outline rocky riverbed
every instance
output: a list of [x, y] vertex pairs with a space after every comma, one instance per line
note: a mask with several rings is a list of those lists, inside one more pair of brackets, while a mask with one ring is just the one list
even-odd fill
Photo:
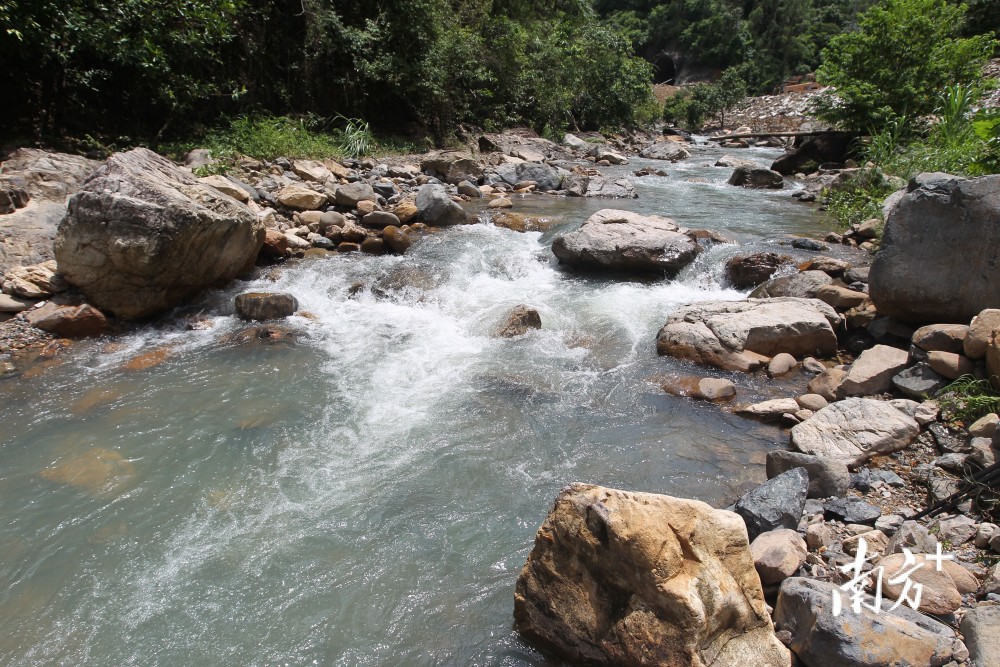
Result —
[[[516, 132], [478, 137], [470, 150], [383, 161], [241, 161], [227, 175], [194, 176], [208, 156], [192, 154], [185, 169], [142, 149], [112, 157], [92, 176], [51, 166], [75, 158], [23, 152], [4, 165], [2, 179], [16, 216], [55, 242], [4, 255], [0, 364], [7, 388], [60, 376], [76, 364], [93, 374], [190, 372], [200, 379], [206, 371], [188, 361], [201, 331], [227, 348], [289, 363], [305, 353], [295, 339], [330, 332], [323, 344], [359, 366], [373, 362], [365, 342], [392, 363], [371, 372], [396, 378], [379, 386], [379, 401], [427, 439], [441, 436], [404, 416], [421, 410], [406, 369], [462, 374], [488, 340], [507, 340], [555, 363], [547, 380], [480, 370], [474, 383], [511, 401], [556, 402], [561, 415], [575, 411], [569, 388], [577, 382], [595, 406], [611, 401], [621, 384], [652, 386], [698, 419], [766, 433], [770, 452], [758, 451], [753, 467], [772, 479], [760, 486], [710, 498], [718, 505], [579, 484], [561, 491], [516, 586], [515, 620], [520, 633], [540, 648], [569, 660], [613, 664], [806, 664], [989, 664], [1000, 576], [995, 564], [1000, 538], [981, 493], [913, 518], [995, 463], [996, 414], [966, 425], [953, 420], [953, 404], [933, 400], [938, 390], [959, 377], [998, 375], [996, 282], [985, 268], [994, 262], [997, 178], [968, 181], [937, 175], [919, 177], [895, 198], [876, 263], [869, 267], [874, 234], [864, 225], [826, 240], [777, 234], [762, 248], [731, 221], [720, 231], [695, 213], [686, 221], [629, 208], [642, 185], [717, 197], [742, 193], [755, 206], [779, 205], [771, 223], [809, 208], [781, 191], [803, 196], [810, 182], [835, 183], [850, 166], [832, 162], [806, 180], [781, 177], [793, 154], [774, 162], [753, 151], [722, 157], [674, 137], [568, 137], [564, 146]], [[863, 537], [869, 558], [863, 569], [897, 568], [902, 549], [933, 556], [938, 542], [957, 560], [920, 580], [926, 596], [920, 610], [832, 611]], [[39, 477], [106, 500], [126, 496], [150, 451], [130, 459], [107, 447], [79, 450], [67, 441]], [[594, 331], [566, 329], [567, 309], [549, 304], [545, 290], [591, 288], [571, 299], [569, 312], [586, 314], [601, 293], [624, 298], [623, 331], [630, 331], [628, 307], [659, 320], [658, 331], [594, 340]], [[140, 427], [148, 422], [100, 412], [137, 388], [119, 378], [74, 398], [74, 414]], [[455, 311], [479, 289], [487, 300], [473, 317], [473, 338], [426, 316], [428, 308]], [[355, 438], [335, 418], [360, 407], [338, 379], [330, 398], [315, 407], [347, 443]], [[457, 346], [430, 369], [423, 364], [435, 343], [413, 329], [398, 339], [391, 322], [401, 316]], [[315, 298], [313, 278], [286, 278], [299, 263], [313, 262], [334, 286], [333, 297]], [[372, 459], [360, 451], [349, 459], [363, 471], [392, 451], [423, 448], [405, 432]], [[647, 373], [655, 358], [611, 361], [629, 347], [658, 352], [669, 373]], [[240, 431], [268, 428], [277, 416], [271, 407], [238, 418]], [[58, 205], [75, 190], [64, 221], [31, 207], [45, 195]], [[224, 291], [225, 306], [212, 290], [237, 276], [251, 281], [252, 293]], [[587, 213], [569, 223], [545, 210], [573, 200]], [[439, 261], [457, 246], [463, 275], [451, 276]], [[363, 409], [354, 429], [394, 427]], [[17, 225], [0, 217], [6, 248], [19, 248]], [[498, 571], [513, 571], [524, 550], [497, 557]], [[288, 516], [283, 492], [279, 513], [307, 537], [309, 521]], [[489, 410], [475, 401], [479, 388], [450, 410]], [[16, 460], [41, 424], [15, 436]], [[369, 382], [335, 360], [333, 377]], [[450, 540], [474, 540], [463, 516]], [[692, 284], [691, 300], [656, 290]], [[180, 526], [175, 534], [195, 550], [201, 538]], [[915, 240], [944, 229], [934, 252]], [[365, 333], [340, 326], [363, 311]], [[24, 534], [8, 537], [15, 553], [29, 552]], [[63, 189], [49, 196], [40, 189], [54, 174]], [[587, 393], [608, 373], [617, 378], [595, 396]], [[608, 423], [635, 421], [633, 403]], [[961, 269], [944, 262], [961, 243]], [[39, 476], [20, 472], [14, 486], [32, 484]], [[180, 425], [150, 406], [175, 435]], [[613, 480], [591, 468], [583, 481]], [[61, 640], [53, 655], [78, 655]], [[891, 601], [904, 593], [888, 585], [882, 593]], [[31, 642], [4, 654], [28, 656]], [[951, 219], [977, 221], [970, 228], [948, 225]], [[283, 383], [308, 391], [275, 367]], [[554, 432], [530, 419], [527, 431]], [[496, 255], [476, 246], [501, 242]], [[234, 372], [232, 386], [251, 393]], [[708, 458], [732, 458], [724, 447]], [[491, 419], [521, 423], [502, 412]], [[224, 512], [234, 498], [218, 497]]]

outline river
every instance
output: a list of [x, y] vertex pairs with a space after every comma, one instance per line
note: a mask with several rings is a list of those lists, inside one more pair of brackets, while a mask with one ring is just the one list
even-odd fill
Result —
[[[619, 202], [535, 196], [516, 200], [516, 211], [551, 217], [559, 223], [548, 232], [522, 234], [481, 223], [431, 234], [404, 256], [347, 256], [287, 263], [275, 275], [207, 294], [188, 311], [204, 312], [206, 326], [152, 325], [118, 339], [79, 343], [61, 362], [39, 367], [33, 377], [0, 383], [3, 464], [0, 475], [0, 663], [14, 665], [543, 665], [544, 660], [512, 632], [513, 588], [537, 530], [559, 489], [573, 480], [728, 503], [763, 476], [764, 453], [784, 441], [782, 434], [709, 405], [667, 395], [649, 378], [668, 372], [708, 374], [736, 379], [743, 400], [770, 391], [766, 378], [726, 375], [655, 356], [655, 334], [672, 308], [687, 302], [744, 297], [721, 281], [724, 259], [748, 248], [790, 251], [777, 244], [790, 233], [821, 236], [833, 227], [826, 215], [791, 198], [791, 191], [750, 191], [724, 184], [732, 170], [710, 166], [723, 150], [700, 146], [690, 160], [674, 165], [638, 160], [611, 173], [665, 166], [670, 176], [636, 178], [640, 199]], [[685, 226], [715, 230], [743, 244], [715, 245], [673, 281], [625, 282], [578, 276], [560, 269], [548, 248], [554, 235], [579, 225], [591, 212], [607, 206], [668, 215]], [[234, 344], [233, 334], [246, 327], [231, 315], [232, 296], [249, 288], [290, 291], [311, 315], [288, 320], [292, 336], [269, 343]], [[540, 310], [544, 329], [509, 341], [491, 336], [506, 312], [522, 302]], [[737, 153], [767, 163], [779, 152], [751, 148]], [[128, 370], [127, 360], [151, 352], [151, 367]]]

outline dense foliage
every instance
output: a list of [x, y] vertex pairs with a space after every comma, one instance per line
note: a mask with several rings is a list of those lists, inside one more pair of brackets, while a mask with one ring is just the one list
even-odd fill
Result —
[[709, 119], [716, 121], [720, 127], [725, 126], [725, 116], [728, 111], [744, 100], [747, 94], [747, 86], [740, 72], [735, 68], [729, 68], [721, 75], [718, 80], [712, 83], [700, 83], [687, 87], [668, 99], [664, 106], [664, 118], [667, 122], [681, 126], [691, 131], [701, 130]]
[[624, 30], [630, 36], [637, 51], [658, 66], [657, 79], [669, 83], [685, 83], [688, 79], [738, 66], [755, 92], [773, 92], [789, 75], [809, 73], [819, 64], [821, 52], [833, 36], [854, 27], [857, 13], [872, 4], [872, 0], [677, 0], [666, 2], [651, 0], [597, 0], [595, 4], [601, 13]]
[[0, 0], [0, 57], [6, 65], [0, 73], [9, 98], [0, 115], [4, 130], [39, 137], [91, 133], [124, 141], [190, 132], [194, 123], [214, 123], [220, 116], [262, 112], [362, 117], [379, 126], [429, 131], [441, 139], [458, 123], [500, 126], [526, 122], [540, 131], [634, 124], [650, 113], [650, 65], [634, 56], [629, 42], [613, 28], [601, 23], [585, 0], [257, 0]]
[[980, 77], [983, 64], [996, 45], [988, 35], [961, 37], [965, 22], [966, 6], [949, 4], [944, 0], [886, 0], [864, 12], [858, 30], [836, 36], [824, 52], [824, 61], [817, 73], [818, 81], [836, 87], [836, 97], [825, 97], [819, 108], [821, 117], [851, 129], [866, 130], [884, 128], [887, 124], [920, 117], [934, 111], [938, 93], [948, 85], [972, 82]]

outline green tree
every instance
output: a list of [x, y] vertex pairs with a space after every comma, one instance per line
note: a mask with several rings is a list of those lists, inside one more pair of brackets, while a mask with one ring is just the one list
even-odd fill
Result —
[[951, 84], [972, 82], [979, 77], [983, 63], [996, 45], [989, 36], [959, 37], [964, 23], [965, 5], [953, 6], [942, 0], [885, 0], [862, 14], [858, 31], [835, 36], [823, 54], [823, 63], [817, 73], [818, 81], [836, 88], [836, 95], [823, 97], [816, 109], [822, 118], [851, 129], [863, 130], [882, 127], [895, 119], [921, 116], [934, 111], [939, 91]]

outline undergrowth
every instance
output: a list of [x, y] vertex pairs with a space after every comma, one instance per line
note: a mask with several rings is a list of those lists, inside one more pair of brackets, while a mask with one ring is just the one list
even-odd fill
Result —
[[213, 157], [224, 160], [243, 155], [258, 159], [271, 160], [279, 157], [320, 159], [325, 158], [360, 157], [371, 153], [375, 147], [375, 141], [367, 121], [340, 117], [330, 120], [311, 114], [299, 117], [277, 116], [259, 114], [237, 117], [228, 121], [228, 126], [211, 131], [206, 135], [203, 145], [211, 150]]
[[970, 375], [964, 375], [940, 390], [937, 394], [937, 400], [947, 418], [952, 421], [957, 420], [965, 422], [972, 422], [987, 414], [994, 412], [1000, 412], [1000, 394], [988, 379], [977, 379]]
[[1000, 172], [1000, 113], [995, 110], [979, 110], [973, 114], [973, 106], [981, 91], [975, 87], [956, 85], [947, 87], [941, 94], [935, 116], [919, 119], [897, 118], [880, 128], [872, 128], [868, 140], [857, 150], [869, 168], [863, 169], [853, 184], [828, 194], [828, 208], [843, 226], [848, 226], [872, 218], [882, 219], [882, 202], [894, 189], [885, 180], [869, 177], [875, 173], [906, 180], [922, 172], [940, 172], [969, 177]]

